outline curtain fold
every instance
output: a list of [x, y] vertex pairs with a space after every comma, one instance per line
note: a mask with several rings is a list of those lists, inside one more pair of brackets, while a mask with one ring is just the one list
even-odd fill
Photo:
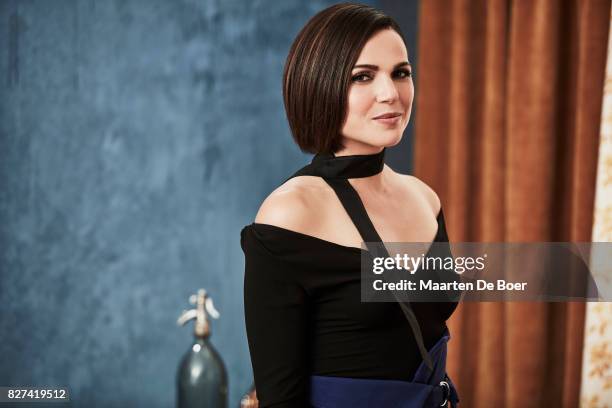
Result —
[[[583, 360], [582, 361], [581, 406], [585, 408], [595, 408], [606, 405], [611, 405], [612, 401], [612, 302], [589, 303], [586, 308], [586, 315]], [[597, 178], [595, 198], [595, 211], [592, 238], [592, 242], [612, 242], [612, 15], [611, 13], [608, 40], [607, 63], [602, 110]], [[608, 291], [612, 288], [612, 277], [606, 275], [597, 277], [597, 282]]]
[[[451, 241], [514, 242], [545, 241], [590, 241], [592, 224], [599, 130], [610, 8], [609, 0], [564, 1], [458, 0], [449, 3], [443, 0], [422, 1], [419, 19], [419, 65], [417, 69], [417, 117], [415, 127], [415, 174], [437, 190], [445, 209]], [[461, 392], [462, 404], [468, 407], [542, 407], [556, 403], [567, 407], [578, 406], [584, 309], [583, 303], [463, 303], [449, 322], [453, 338], [450, 343], [449, 372]]]

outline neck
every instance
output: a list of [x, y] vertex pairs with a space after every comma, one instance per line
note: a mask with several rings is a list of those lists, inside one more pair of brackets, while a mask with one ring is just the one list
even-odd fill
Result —
[[[385, 164], [381, 172], [380, 172], [371, 176], [351, 179], [352, 184], [362, 190], [365, 189], [371, 192], [380, 193], [388, 192], [389, 178], [389, 167]], [[380, 153], [385, 147], [375, 146], [362, 143], [346, 143], [345, 139], [345, 146], [334, 154], [335, 157], [358, 155], [375, 155]]]
[[344, 149], [342, 155], [338, 155], [330, 153], [317, 153], [312, 159], [311, 163], [294, 174], [294, 176], [299, 175], [314, 175], [329, 179], [344, 179], [373, 178], [374, 183], [377, 179], [375, 177], [382, 173], [385, 167], [384, 163], [385, 149], [380, 149], [379, 153], [357, 154], [357, 151]]
[[369, 144], [355, 142], [351, 141], [350, 142], [345, 139], [343, 142], [345, 146], [333, 154], [337, 157], [352, 155], [366, 155], [377, 154], [381, 152], [384, 147], [368, 145]]
[[333, 154], [337, 157], [355, 155], [374, 155], [379, 153], [384, 149], [380, 147], [374, 148], [356, 148], [352, 149], [344, 148], [337, 151], [337, 152]]
[[364, 189], [371, 192], [378, 193], [384, 193], [388, 192], [389, 188], [389, 173], [390, 169], [385, 165], [382, 171], [377, 174], [368, 177], [351, 179], [351, 184], [356, 187], [363, 191]]
[[[374, 193], [385, 193], [388, 191], [389, 179], [389, 168], [386, 164], [381, 172], [368, 177], [364, 177], [351, 179], [351, 183], [356, 187], [363, 191], [364, 189]], [[344, 140], [344, 147], [336, 152], [334, 156], [338, 157], [360, 155], [370, 155], [380, 153], [385, 147], [374, 146], [363, 143], [347, 143], [347, 140]]]

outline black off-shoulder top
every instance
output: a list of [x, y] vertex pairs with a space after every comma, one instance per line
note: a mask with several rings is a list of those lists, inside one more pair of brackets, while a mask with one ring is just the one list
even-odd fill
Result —
[[[254, 376], [260, 407], [308, 407], [309, 379], [311, 375], [400, 380], [410, 381], [423, 359], [418, 342], [418, 336], [428, 350], [447, 329], [445, 322], [456, 308], [456, 302], [410, 303], [421, 332], [417, 336], [398, 303], [375, 303], [361, 302], [361, 256], [365, 249], [345, 246], [308, 235], [268, 224], [252, 223], [241, 230], [241, 246], [245, 255], [244, 302], [247, 334]], [[322, 175], [334, 188], [364, 238], [364, 225], [372, 225], [355, 191], [352, 195], [343, 194], [333, 183], [344, 183], [348, 177], [373, 175], [382, 169], [383, 150], [380, 154], [333, 157], [316, 155], [311, 165], [328, 172]], [[438, 229], [432, 242], [449, 242], [441, 208], [437, 217]], [[293, 175], [312, 174], [314, 169], [307, 167]]]

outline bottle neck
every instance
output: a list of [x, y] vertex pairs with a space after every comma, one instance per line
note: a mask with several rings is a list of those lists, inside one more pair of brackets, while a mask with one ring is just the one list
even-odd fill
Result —
[[194, 337], [195, 343], [201, 344], [208, 343], [210, 339], [210, 334], [205, 336], [200, 336], [196, 334]]

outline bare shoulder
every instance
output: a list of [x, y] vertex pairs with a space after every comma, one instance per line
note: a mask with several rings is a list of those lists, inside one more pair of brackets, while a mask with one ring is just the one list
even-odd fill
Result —
[[412, 175], [401, 175], [404, 179], [408, 186], [412, 188], [414, 192], [418, 194], [428, 202], [434, 214], [438, 214], [441, 206], [440, 200], [436, 192], [428, 185], [424, 182], [418, 178]]
[[304, 231], [312, 228], [322, 218], [317, 215], [323, 206], [323, 201], [328, 192], [324, 181], [318, 177], [308, 176], [300, 176], [289, 180], [271, 193], [263, 202], [255, 218], [255, 223], [267, 224], [297, 231]]

